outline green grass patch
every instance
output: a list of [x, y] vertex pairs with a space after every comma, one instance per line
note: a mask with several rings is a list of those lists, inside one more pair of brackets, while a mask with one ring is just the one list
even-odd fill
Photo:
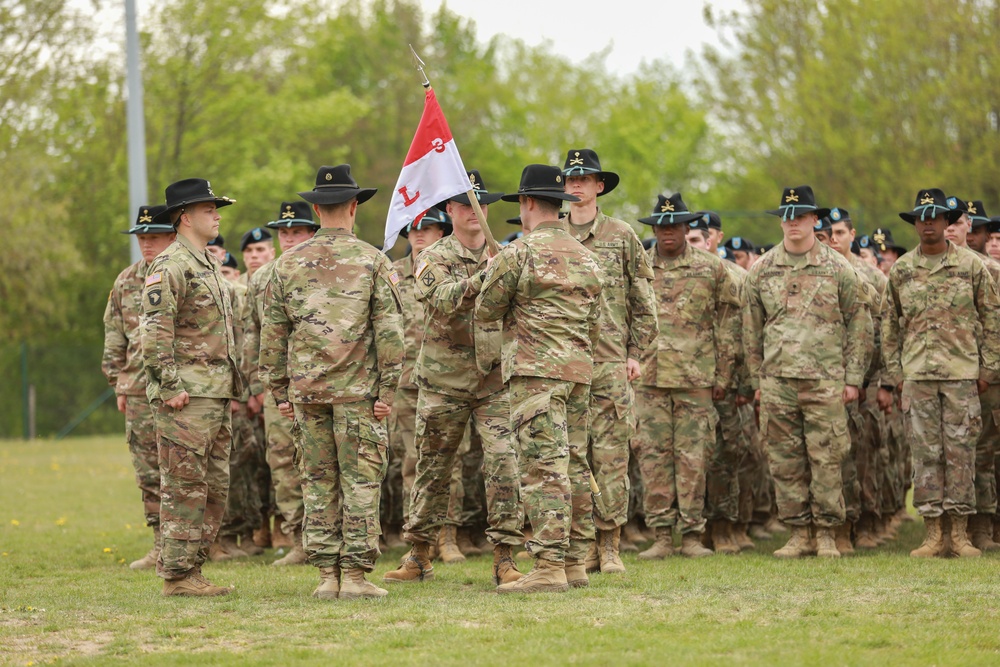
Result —
[[[215, 599], [162, 598], [155, 573], [130, 571], [126, 564], [147, 551], [152, 533], [142, 525], [141, 505], [123, 438], [107, 437], [36, 443], [0, 442], [0, 664], [141, 665], [429, 665], [506, 664], [643, 665], [647, 664], [806, 665], [995, 665], [1000, 663], [998, 557], [973, 560], [915, 560], [907, 556], [923, 535], [920, 523], [905, 524], [899, 541], [874, 552], [834, 561], [779, 561], [769, 555], [782, 541], [760, 544], [758, 553], [693, 560], [678, 558], [648, 564], [626, 554], [627, 576], [592, 576], [590, 587], [559, 595], [498, 597], [489, 581], [490, 559], [481, 556], [455, 566], [435, 565], [436, 579], [429, 584], [389, 587], [390, 596], [380, 601], [322, 602], [309, 597], [319, 578], [314, 568], [271, 568], [272, 553], [246, 561], [205, 566], [206, 575], [217, 584], [236, 586], [233, 595]], [[382, 557], [374, 581], [398, 562], [399, 550]]]

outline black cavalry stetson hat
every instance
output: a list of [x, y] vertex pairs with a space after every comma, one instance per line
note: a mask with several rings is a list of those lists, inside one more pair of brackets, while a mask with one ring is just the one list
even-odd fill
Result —
[[158, 205], [152, 206], [148, 205], [140, 207], [137, 216], [136, 221], [130, 229], [120, 233], [127, 234], [147, 234], [172, 233], [176, 231], [173, 226], [168, 223], [154, 223], [154, 218], [167, 209], [165, 205]]
[[257, 227], [245, 232], [241, 238], [240, 247], [241, 252], [245, 251], [247, 246], [253, 244], [271, 240], [272, 236], [265, 228]]
[[990, 223], [990, 218], [986, 211], [982, 201], [978, 200], [967, 202], [967, 213], [972, 223], [972, 227], [977, 227], [987, 225]]
[[233, 199], [226, 197], [220, 197], [214, 194], [209, 181], [197, 178], [188, 178], [168, 185], [165, 190], [166, 207], [152, 219], [155, 224], [170, 224], [170, 213], [191, 204], [210, 201], [215, 203], [218, 208], [237, 203]]
[[308, 203], [300, 201], [294, 202], [282, 202], [279, 211], [278, 219], [267, 223], [265, 227], [275, 228], [308, 227], [314, 229], [318, 229], [319, 225], [313, 221], [312, 211], [311, 207]]
[[765, 211], [766, 213], [780, 217], [784, 222], [806, 213], [814, 213], [820, 218], [828, 215], [829, 209], [816, 207], [814, 194], [812, 188], [806, 185], [784, 189], [778, 209]]
[[913, 211], [899, 213], [899, 217], [909, 223], [913, 225], [918, 217], [923, 221], [929, 218], [934, 218], [943, 213], [950, 222], [956, 221], [964, 212], [964, 208], [960, 208], [956, 197], [951, 207], [948, 203], [948, 199], [940, 188], [921, 189], [916, 197]]
[[899, 245], [894, 241], [891, 230], [884, 228], [876, 228], [870, 236], [872, 246], [880, 252], [884, 252], [887, 250], [891, 250], [895, 252], [899, 255], [905, 254], [908, 250], [904, 247]]
[[530, 164], [523, 169], [517, 193], [506, 194], [501, 197], [502, 201], [518, 202], [520, 196], [539, 197], [574, 202], [581, 200], [577, 197], [564, 193], [564, 182], [561, 170], [557, 166], [538, 164]]
[[356, 197], [359, 204], [366, 202], [378, 191], [374, 188], [360, 188], [357, 183], [351, 175], [349, 163], [335, 166], [323, 166], [318, 170], [315, 188], [310, 191], [298, 193], [300, 197], [313, 204], [328, 205], [342, 203]]
[[[467, 170], [467, 174], [470, 184], [470, 188], [474, 193], [478, 202], [482, 205], [489, 205], [501, 199], [504, 193], [490, 193], [486, 188], [483, 182], [479, 170]], [[467, 191], [449, 198], [447, 201], [438, 204], [437, 208], [444, 210], [448, 201], [454, 201], [461, 204], [467, 205], [471, 205], [469, 199]]]
[[566, 176], [581, 176], [594, 173], [605, 185], [604, 190], [596, 195], [600, 197], [606, 195], [615, 189], [620, 181], [619, 175], [613, 172], [602, 170], [598, 155], [591, 149], [572, 149], [568, 151], [562, 174]]
[[639, 222], [650, 225], [669, 225], [689, 223], [702, 217], [701, 213], [691, 212], [683, 201], [681, 193], [677, 192], [669, 197], [660, 194], [654, 207], [651, 216], [638, 219]]
[[453, 229], [453, 225], [449, 216], [443, 211], [436, 207], [432, 207], [420, 215], [411, 223], [398, 232], [403, 238], [407, 238], [410, 230], [415, 229], [420, 230], [425, 225], [435, 224], [439, 225], [443, 232], [443, 236], [447, 236], [451, 234]]

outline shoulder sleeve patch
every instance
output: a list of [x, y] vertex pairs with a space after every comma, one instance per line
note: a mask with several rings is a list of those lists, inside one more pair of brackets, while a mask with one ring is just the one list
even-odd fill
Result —
[[145, 281], [145, 285], [148, 286], [162, 282], [162, 275], [159, 271], [148, 276]]
[[419, 263], [414, 274], [414, 278], [420, 278], [421, 275], [428, 266], [427, 262], [422, 260]]
[[400, 277], [398, 271], [394, 270], [388, 276], [389, 281], [395, 286], [400, 282]]

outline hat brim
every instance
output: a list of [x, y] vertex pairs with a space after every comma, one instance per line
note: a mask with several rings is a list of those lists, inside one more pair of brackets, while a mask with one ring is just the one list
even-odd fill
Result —
[[[804, 211], [798, 215], [810, 213], [816, 214], [820, 218], [827, 217], [832, 209], [826, 208], [817, 208], [819, 207]], [[779, 217], [784, 218], [785, 212], [781, 208], [774, 210], [767, 210], [765, 213]]]
[[522, 221], [519, 215], [514, 217], [506, 219], [506, 222], [509, 224], [521, 226], [522, 225]]
[[[488, 205], [499, 201], [504, 195], [504, 193], [487, 193], [477, 195], [477, 201], [482, 205]], [[452, 201], [466, 205], [471, 205], [467, 192], [456, 195], [441, 203], [438, 207], [439, 209], [443, 210], [448, 201]]]
[[564, 177], [592, 175], [596, 176], [603, 182], [605, 186], [602, 192], [596, 195], [600, 197], [610, 193], [620, 184], [620, 178], [617, 173], [608, 171], [600, 171], [585, 169], [581, 167], [575, 167], [572, 169], [564, 169], [562, 173]]
[[128, 234], [132, 235], [141, 234], [154, 234], [175, 233], [176, 229], [172, 226], [168, 224], [144, 224], [134, 226], [128, 230], [120, 232], [122, 234]]
[[664, 222], [665, 218], [653, 216], [638, 219], [639, 222], [645, 224], [653, 226], [670, 226], [690, 223], [702, 217], [700, 213], [676, 213], [668, 222]]
[[[442, 238], [451, 235], [453, 230], [453, 225], [449, 223], [443, 223], [436, 221], [429, 221], [427, 225], [438, 225], [443, 230], [443, 234]], [[399, 235], [403, 238], [408, 238], [409, 230], [412, 225], [408, 225], [401, 230], [400, 229]]]
[[170, 216], [172, 212], [195, 203], [210, 202], [214, 202], [217, 208], [222, 208], [236, 203], [235, 200], [228, 198], [208, 197], [187, 200], [173, 205], [153, 217], [154, 224], [170, 224]]
[[319, 229], [320, 225], [313, 221], [305, 219], [297, 219], [282, 220], [269, 222], [264, 226], [273, 229], [299, 227], [307, 227]]
[[[957, 209], [946, 209], [941, 207], [949, 223], [954, 222], [965, 212]], [[899, 213], [899, 217], [910, 224], [915, 225], [916, 220], [920, 217], [920, 213], [913, 211], [909, 212], [903, 212]], [[936, 213], [934, 217], [938, 217]]]
[[376, 194], [377, 188], [333, 188], [329, 189], [315, 189], [311, 191], [301, 192], [297, 193], [300, 197], [310, 203], [322, 205], [331, 205], [343, 203], [352, 199], [356, 198], [359, 204], [364, 203]]
[[555, 199], [564, 201], [575, 202], [582, 201], [577, 197], [559, 190], [533, 190], [529, 192], [521, 192], [502, 195], [501, 200], [508, 202], [518, 202], [521, 195], [522, 196]]
[[990, 217], [976, 216], [969, 216], [972, 223], [973, 228], [989, 225], [991, 221]]

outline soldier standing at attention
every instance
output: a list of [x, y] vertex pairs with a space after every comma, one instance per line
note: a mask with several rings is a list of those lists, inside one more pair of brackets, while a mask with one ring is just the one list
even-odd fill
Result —
[[[502, 334], [498, 324], [474, 319], [474, 303], [483, 285], [488, 259], [485, 236], [466, 193], [452, 198], [445, 206], [453, 224], [454, 232], [423, 251], [414, 272], [416, 294], [424, 309], [424, 335], [415, 368], [416, 382], [419, 388], [415, 437], [418, 458], [404, 539], [412, 545], [411, 553], [398, 569], [385, 574], [384, 581], [391, 583], [426, 581], [434, 575], [429, 558], [430, 545], [438, 539], [438, 531], [447, 532], [441, 542], [455, 545], [456, 525], [446, 523], [456, 457], [468, 424], [473, 419], [482, 441], [487, 502], [488, 538], [494, 549], [493, 581], [500, 585], [521, 578], [511, 558], [511, 549], [523, 541], [518, 469], [510, 425], [511, 406], [508, 389], [498, 361]], [[478, 170], [468, 172], [471, 186], [485, 214], [489, 204], [498, 200], [503, 194], [487, 192]]]
[[570, 234], [596, 255], [603, 270], [601, 337], [594, 355], [594, 370], [590, 388], [590, 428], [588, 458], [602, 496], [594, 500], [594, 517], [597, 539], [587, 558], [587, 572], [624, 573], [625, 569], [619, 555], [620, 528], [628, 521], [628, 486], [629, 442], [633, 434], [634, 398], [630, 383], [640, 375], [639, 358], [656, 338], [656, 314], [649, 282], [653, 275], [640, 240], [632, 228], [625, 222], [608, 216], [597, 204], [597, 198], [610, 193], [619, 184], [619, 176], [613, 172], [603, 171], [597, 153], [590, 149], [569, 150], [563, 169], [565, 191], [580, 200], [571, 203], [568, 217]]
[[943, 191], [933, 188], [918, 191], [913, 212], [900, 213], [900, 217], [915, 226], [921, 242], [918, 248], [899, 259], [890, 272], [886, 312], [883, 322], [883, 341], [886, 375], [878, 395], [879, 406], [888, 411], [892, 402], [892, 389], [901, 384], [903, 418], [912, 444], [914, 504], [927, 526], [926, 539], [910, 556], [930, 558], [941, 554], [943, 545], [942, 518], [946, 513], [951, 522], [951, 550], [960, 557], [975, 557], [982, 554], [967, 538], [967, 520], [976, 510], [975, 470], [976, 444], [982, 427], [980, 396], [1000, 380], [1000, 297], [985, 265], [975, 254], [946, 240], [945, 229], [964, 212], [949, 206]]
[[[271, 562], [276, 566], [304, 565], [307, 559], [302, 540], [304, 513], [301, 476], [294, 460], [296, 446], [292, 434], [293, 420], [280, 414], [274, 402], [266, 399], [259, 372], [260, 334], [264, 313], [264, 294], [274, 272], [275, 264], [273, 260], [257, 268], [249, 282], [247, 294], [245, 349], [247, 374], [251, 395], [247, 407], [253, 415], [263, 414], [264, 430], [266, 440], [264, 449], [265, 467], [270, 473], [261, 477], [273, 482], [274, 491], [275, 527], [272, 543], [275, 547], [287, 544], [292, 546], [283, 557]], [[279, 246], [283, 253], [312, 238], [320, 227], [314, 221], [310, 205], [303, 201], [281, 203], [278, 218], [265, 226], [276, 230]]]
[[271, 234], [266, 228], [256, 227], [243, 234], [240, 244], [240, 248], [244, 264], [247, 269], [245, 280], [241, 275], [241, 281], [247, 284], [257, 270], [275, 258], [275, 253]]
[[654, 344], [644, 353], [637, 399], [640, 428], [637, 437], [637, 449], [645, 494], [644, 509], [646, 525], [655, 529], [655, 542], [639, 558], [660, 559], [673, 554], [673, 526], [682, 533], [681, 553], [692, 558], [712, 555], [699, 539], [707, 524], [704, 517], [707, 460], [715, 450], [717, 414], [712, 401], [723, 399], [734, 372], [740, 308], [739, 289], [717, 255], [692, 248], [685, 239], [690, 223], [702, 220], [702, 214], [689, 212], [679, 192], [668, 198], [660, 194], [651, 216], [639, 220], [653, 227], [657, 242], [648, 252], [654, 275], [652, 284], [660, 330]]
[[600, 332], [602, 272], [594, 255], [572, 237], [558, 213], [563, 201], [576, 202], [578, 198], [565, 192], [559, 167], [535, 164], [524, 167], [518, 193], [504, 196], [504, 201], [518, 201], [525, 235], [505, 247], [489, 266], [476, 307], [476, 319], [488, 322], [504, 321], [503, 375], [510, 383], [510, 423], [515, 432], [525, 505], [534, 533], [524, 546], [536, 561], [531, 572], [519, 580], [499, 585], [498, 593], [561, 591], [589, 585], [584, 560], [594, 536], [590, 474], [587, 456], [589, 389]]
[[177, 239], [150, 264], [145, 283], [140, 333], [148, 397], [154, 409], [161, 480], [161, 528], [163, 545], [157, 564], [157, 574], [164, 579], [163, 595], [213, 596], [227, 594], [230, 589], [212, 585], [199, 571], [219, 530], [226, 506], [229, 482], [229, 460], [232, 441], [231, 400], [244, 393], [234, 336], [235, 318], [229, 292], [216, 260], [205, 248], [219, 234], [219, 208], [234, 203], [230, 198], [215, 196], [207, 180], [193, 178], [177, 181], [166, 188], [166, 209], [152, 219], [155, 224], [168, 223], [177, 230]]
[[320, 167], [314, 190], [298, 194], [312, 204], [321, 228], [313, 238], [286, 251], [276, 263], [266, 292], [260, 351], [260, 377], [284, 417], [294, 417], [301, 434], [299, 440], [305, 512], [304, 545], [311, 564], [319, 568], [321, 581], [312, 596], [322, 599], [382, 598], [387, 592], [365, 580], [378, 558], [380, 488], [388, 463], [388, 437], [383, 421], [390, 413], [402, 363], [403, 347], [397, 273], [383, 253], [352, 234], [358, 206], [374, 196], [376, 189], [360, 189], [346, 165]]
[[142, 258], [119, 274], [110, 293], [104, 317], [105, 335], [102, 369], [111, 386], [115, 389], [118, 410], [126, 416], [126, 436], [138, 486], [142, 495], [146, 525], [154, 530], [154, 543], [147, 555], [129, 564], [132, 570], [154, 569], [161, 545], [160, 514], [160, 477], [153, 412], [146, 396], [146, 379], [143, 372], [139, 330], [144, 282], [149, 264], [176, 239], [176, 230], [170, 224], [153, 224], [153, 217], [164, 210], [164, 206], [140, 206], [135, 225], [123, 234], [135, 234]]
[[830, 210], [817, 208], [811, 187], [785, 188], [778, 210], [767, 212], [780, 217], [784, 240], [752, 266], [745, 284], [744, 341], [751, 381], [760, 404], [760, 432], [766, 443], [780, 519], [792, 528], [789, 542], [774, 554], [780, 558], [797, 558], [812, 552], [810, 529], [815, 528], [819, 557], [839, 557], [833, 530], [846, 520], [841, 466], [850, 449], [845, 403], [857, 401], [866, 370], [866, 354], [872, 323], [856, 271], [840, 255], [815, 239], [813, 226]]

